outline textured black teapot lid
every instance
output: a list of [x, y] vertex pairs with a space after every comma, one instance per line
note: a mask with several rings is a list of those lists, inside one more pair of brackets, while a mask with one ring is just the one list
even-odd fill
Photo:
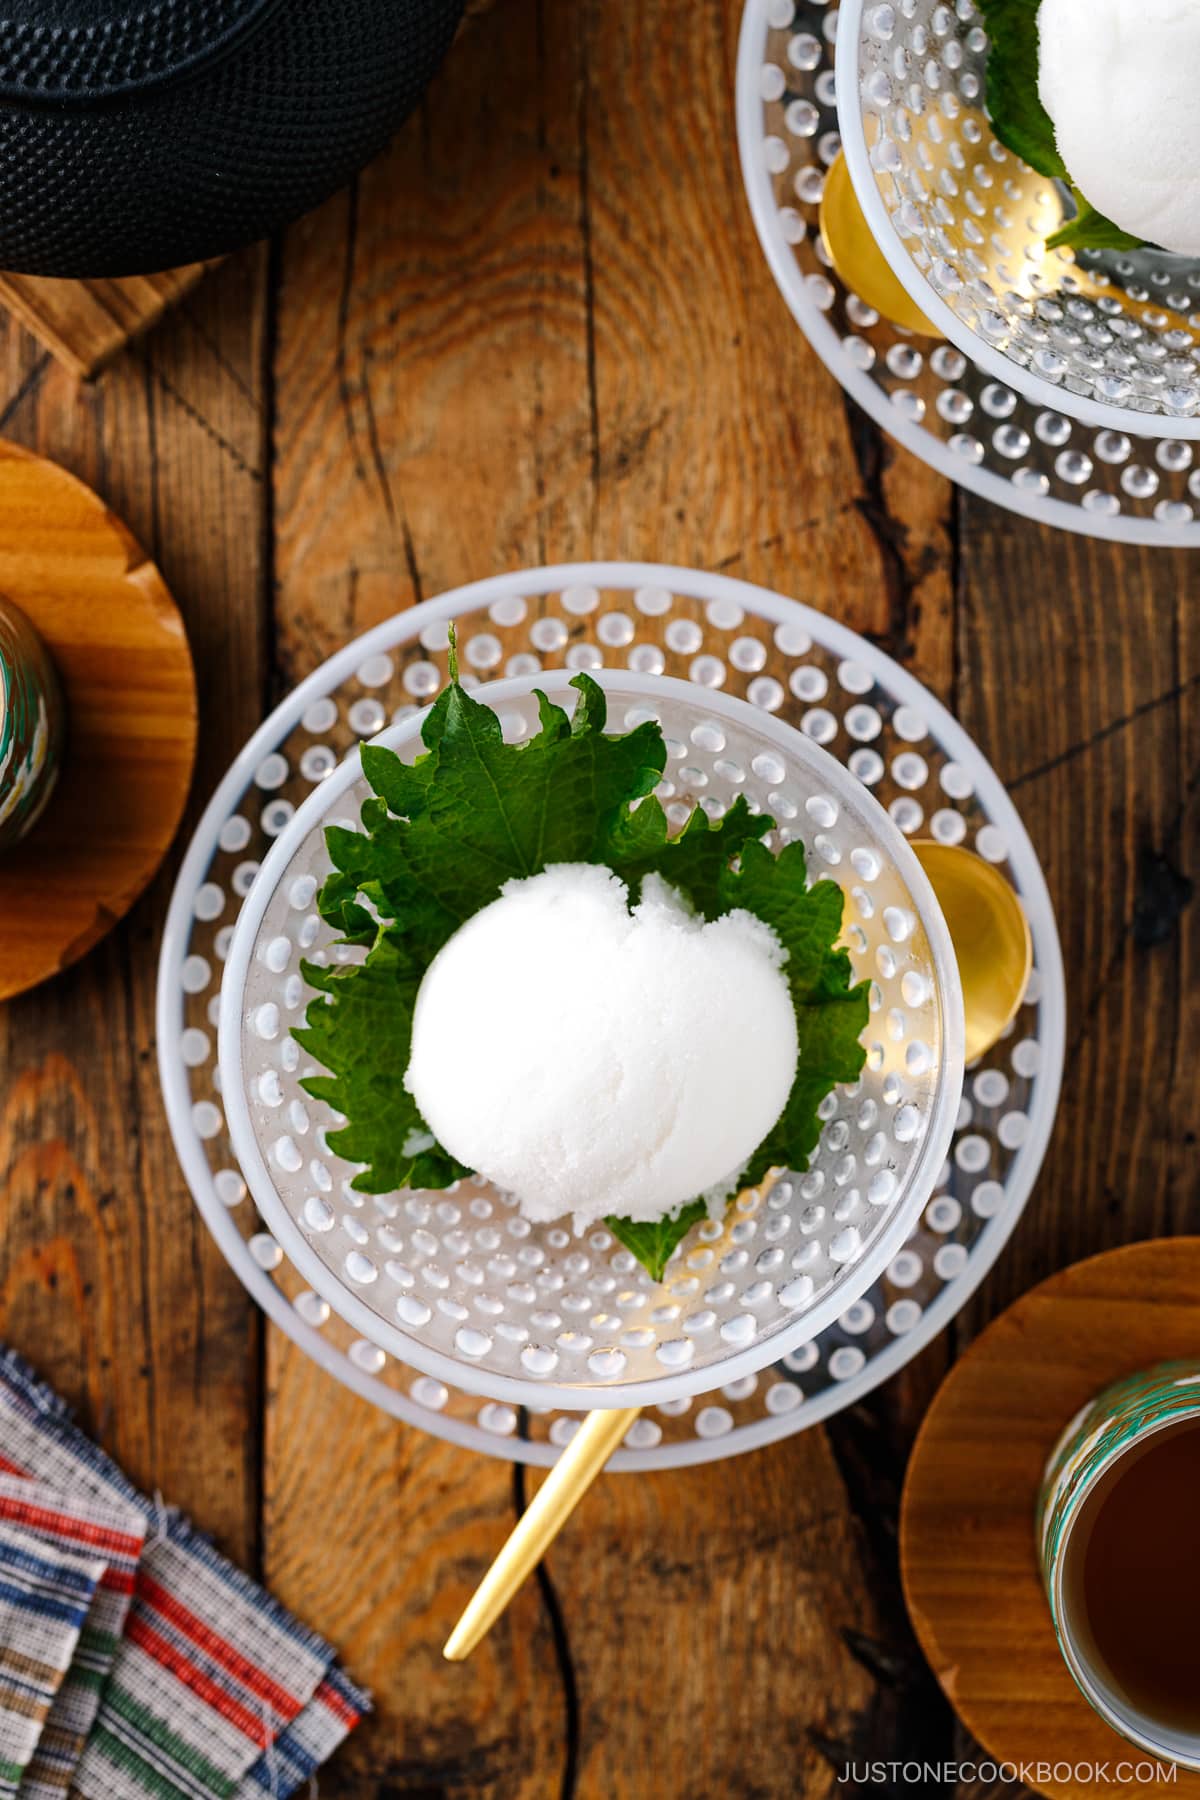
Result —
[[279, 0], [0, 0], [0, 97], [27, 101], [74, 102], [102, 101], [162, 84], [225, 52], [269, 13]]

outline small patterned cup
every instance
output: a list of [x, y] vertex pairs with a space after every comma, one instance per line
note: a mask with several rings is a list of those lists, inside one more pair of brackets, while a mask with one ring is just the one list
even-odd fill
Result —
[[61, 686], [46, 648], [26, 615], [9, 600], [0, 597], [0, 850], [9, 849], [31, 829], [50, 798], [61, 764], [65, 718]]
[[[1091, 1562], [1083, 1569], [1097, 1523], [1119, 1478], [1127, 1478], [1132, 1467], [1163, 1434], [1178, 1434], [1181, 1428], [1200, 1430], [1200, 1359], [1167, 1363], [1127, 1376], [1106, 1388], [1067, 1424], [1047, 1463], [1037, 1507], [1037, 1543], [1040, 1565], [1059, 1647], [1080, 1690], [1102, 1717], [1128, 1741], [1165, 1760], [1200, 1771], [1200, 1710], [1183, 1720], [1169, 1716], [1173, 1708], [1136, 1697], [1128, 1682], [1118, 1678], [1099, 1647], [1087, 1598]], [[1187, 1509], [1196, 1502], [1185, 1481], [1175, 1493], [1168, 1477], [1148, 1500], [1145, 1541], [1153, 1537], [1156, 1553], [1143, 1559], [1137, 1552], [1138, 1535], [1126, 1529], [1133, 1515], [1127, 1510], [1111, 1523], [1099, 1549], [1106, 1581], [1122, 1588], [1120, 1600], [1126, 1614], [1135, 1608], [1143, 1620], [1154, 1615], [1159, 1594], [1153, 1565], [1157, 1562], [1159, 1581], [1166, 1582], [1173, 1556], [1181, 1569], [1195, 1566], [1196, 1540]], [[1133, 1550], [1117, 1567], [1103, 1555], [1115, 1530]], [[1154, 1672], [1143, 1670], [1146, 1694], [1154, 1689]], [[1129, 1575], [1136, 1565], [1143, 1581], [1136, 1587]], [[1194, 1669], [1194, 1649], [1186, 1661]]]

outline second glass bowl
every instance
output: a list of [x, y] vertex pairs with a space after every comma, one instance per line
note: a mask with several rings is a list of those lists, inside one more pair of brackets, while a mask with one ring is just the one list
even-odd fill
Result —
[[1162, 437], [1200, 438], [1200, 261], [1146, 249], [1134, 252], [1046, 250], [1045, 240], [1064, 220], [1064, 204], [1055, 183], [1028, 167], [994, 137], [986, 110], [987, 36], [981, 12], [970, 0], [842, 0], [837, 17], [838, 124], [854, 187], [876, 241], [908, 293], [937, 330], [995, 379], [1015, 387], [1033, 402], [1098, 427]]

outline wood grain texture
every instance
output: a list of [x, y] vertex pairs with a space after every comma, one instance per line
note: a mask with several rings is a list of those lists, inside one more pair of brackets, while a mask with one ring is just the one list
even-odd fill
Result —
[[[158, 941], [172, 874], [168, 865], [118, 928], [85, 959], [40, 989], [0, 1008], [0, 1337], [12, 1343], [70, 1398], [135, 1480], [185, 1508], [240, 1561], [253, 1567], [257, 1552], [258, 1448], [255, 1442], [260, 1322], [196, 1216], [166, 1132], [154, 1059], [153, 1002]], [[195, 659], [202, 712], [197, 784], [190, 815], [261, 713], [263, 694], [262, 338], [266, 263], [258, 251], [219, 270], [146, 346], [84, 388], [13, 324], [0, 327], [0, 431], [61, 463], [96, 489], [150, 552], [182, 609]]]
[[[1104, 1789], [1121, 1800], [1136, 1800], [1152, 1785], [1132, 1772], [1151, 1761], [1107, 1726], [1077, 1690], [1054, 1636], [1035, 1555], [1034, 1510], [1045, 1462], [1067, 1422], [1112, 1380], [1164, 1360], [1195, 1356], [1200, 1308], [1200, 1238], [1176, 1238], [1129, 1246], [1084, 1260], [1033, 1289], [996, 1320], [955, 1366], [921, 1427], [904, 1489], [901, 1547], [905, 1591], [920, 1640], [957, 1710], [995, 1759], [1018, 1765], [1041, 1763], [1085, 1771], [1104, 1763], [1112, 1770]], [[1049, 1776], [1038, 1788], [1058, 1800], [1081, 1800], [1097, 1786], [1089, 1775]], [[1176, 1770], [1170, 1792], [1200, 1796], [1200, 1775]], [[1115, 1774], [1121, 1762], [1131, 1771], [1123, 1782]]]
[[606, 1478], [483, 1653], [458, 1670], [441, 1665], [440, 1643], [525, 1499], [524, 1476], [394, 1424], [344, 1392], [271, 1331], [259, 1385], [259, 1326], [190, 1207], [162, 1124], [151, 1052], [153, 970], [168, 875], [79, 968], [0, 1012], [0, 1328], [67, 1389], [143, 1482], [159, 1485], [339, 1644], [379, 1707], [320, 1782], [332, 1800], [486, 1796], [855, 1796], [879, 1790], [838, 1776], [851, 1759], [969, 1754], [904, 1615], [896, 1545], [901, 1474], [919, 1420], [955, 1356], [1000, 1305], [1071, 1256], [1190, 1224], [1200, 1166], [1195, 878], [1200, 749], [1200, 618], [1194, 557], [1104, 546], [1042, 531], [952, 491], [855, 413], [799, 336], [761, 258], [740, 188], [730, 99], [740, 2], [495, 0], [474, 10], [420, 113], [358, 182], [271, 247], [226, 261], [90, 388], [80, 387], [16, 326], [0, 331], [0, 431], [57, 458], [96, 487], [148, 548], [183, 608], [200, 676], [201, 732], [195, 810], [267, 704], [358, 629], [457, 582], [525, 564], [596, 555], [672, 559], [776, 586], [868, 633], [950, 703], [1015, 790], [1059, 907], [1071, 1000], [1071, 1075], [1045, 1175], [1009, 1250], [961, 1320], [885, 1388], [839, 1419], [766, 1452], [691, 1475]]
[[[692, 11], [686, 33], [666, 3], [633, 9], [502, 0], [460, 40], [413, 129], [345, 195], [287, 236], [282, 255], [275, 385], [276, 636], [288, 680], [396, 607], [499, 568], [596, 555], [651, 557], [722, 568], [793, 591], [910, 656], [946, 692], [952, 673], [949, 489], [897, 466], [853, 420], [802, 346], [759, 258], [740, 189], [729, 104], [736, 8]], [[884, 1632], [854, 1511], [827, 1438], [819, 1432], [702, 1474], [600, 1482], [547, 1564], [468, 1665], [445, 1668], [440, 1643], [510, 1527], [515, 1511], [511, 1471], [434, 1446], [348, 1402], [271, 1332], [265, 1474], [265, 1566], [288, 1601], [356, 1650], [351, 1665], [374, 1689], [380, 1714], [339, 1759], [336, 1794], [476, 1794], [831, 1793], [846, 1749], [890, 1729], [871, 1660]], [[321, 1553], [334, 1467], [340, 1471], [335, 1509], [370, 1551], [361, 1585]], [[889, 505], [912, 492], [910, 523], [896, 527]]]
[[159, 867], [178, 826], [191, 779], [196, 744], [196, 693], [192, 661], [180, 615], [159, 573], [127, 529], [92, 491], [56, 465], [0, 439], [0, 593], [20, 607], [45, 642], [63, 686], [68, 735], [62, 772], [48, 809], [31, 835], [0, 859], [0, 999], [33, 987], [78, 959], [127, 912]]
[[[1200, 638], [1191, 619], [1200, 600], [1200, 563], [1181, 553], [1128, 550], [1023, 527], [983, 509], [973, 514], [972, 556], [964, 568], [964, 688], [968, 717], [1005, 778], [1038, 846], [1061, 923], [1068, 974], [1068, 1066], [1071, 1073], [1039, 1193], [1053, 1199], [1030, 1212], [972, 1321], [997, 1308], [1057, 1265], [1124, 1240], [1183, 1231], [1193, 1225], [1200, 1168], [1200, 1091], [1189, 1073], [1200, 1045], [1196, 982], [1200, 919], [1192, 902], [1200, 812]], [[1023, 688], [1042, 694], [1044, 705], [1017, 699]]]
[[93, 377], [134, 339], [158, 323], [165, 310], [194, 288], [210, 265], [201, 263], [159, 273], [116, 279], [69, 280], [0, 272], [0, 303], [72, 373], [83, 378]]

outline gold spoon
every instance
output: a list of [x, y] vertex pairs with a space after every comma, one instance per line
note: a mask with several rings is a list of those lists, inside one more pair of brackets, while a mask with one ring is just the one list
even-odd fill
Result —
[[[911, 844], [935, 892], [951, 936], [963, 990], [965, 1021], [965, 1061], [975, 1061], [998, 1040], [1020, 1007], [1033, 959], [1030, 929], [1017, 895], [997, 869], [972, 851], [920, 839]], [[623, 1440], [642, 1408], [596, 1409], [589, 1413], [517, 1524], [448, 1638], [443, 1654], [451, 1662], [465, 1659], [491, 1628], [523, 1581], [539, 1562], [585, 1492]], [[758, 1191], [765, 1195], [779, 1174], [773, 1169]]]
[[874, 238], [853, 187], [844, 153], [840, 152], [827, 171], [819, 211], [820, 236], [833, 267], [844, 284], [865, 303], [894, 324], [924, 337], [941, 338], [942, 333], [927, 319], [893, 271]]
[[1020, 1008], [1032, 966], [1032, 936], [1024, 910], [1014, 889], [996, 867], [971, 850], [920, 839], [911, 844], [933, 888], [951, 937], [963, 992], [965, 1023], [965, 1062], [974, 1062], [997, 1042]]
[[[466, 1659], [504, 1610], [516, 1591], [540, 1560], [583, 1495], [620, 1444], [643, 1408], [635, 1407], [590, 1410], [515, 1527], [448, 1638], [442, 1654], [449, 1661]], [[770, 1192], [781, 1171], [773, 1167], [754, 1191], [763, 1199]]]
[[443, 1656], [450, 1661], [463, 1661], [483, 1638], [551, 1544], [585, 1492], [618, 1447], [642, 1408], [591, 1410], [526, 1509], [466, 1607], [444, 1647]]

